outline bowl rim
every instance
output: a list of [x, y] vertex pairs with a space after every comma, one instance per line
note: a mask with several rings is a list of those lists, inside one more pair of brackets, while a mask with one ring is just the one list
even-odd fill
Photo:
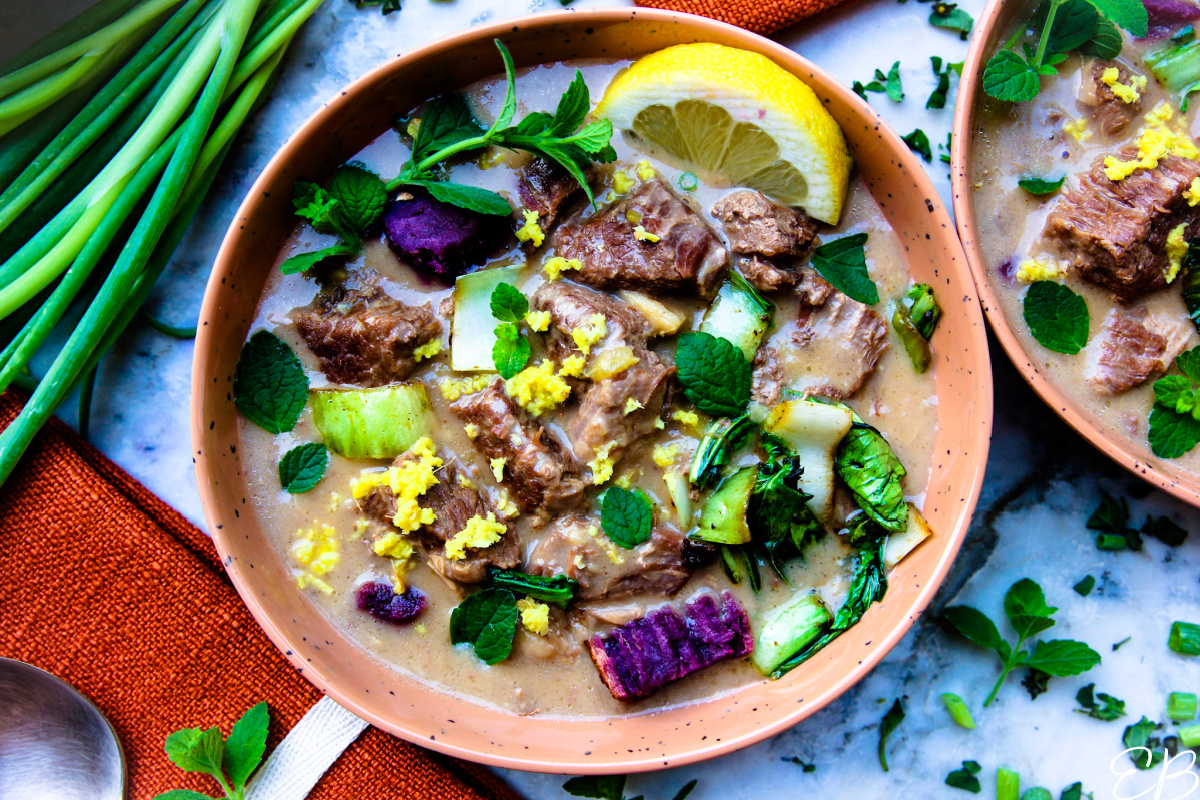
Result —
[[[755, 33], [705, 17], [657, 9], [633, 7], [558, 10], [516, 16], [460, 30], [425, 43], [385, 61], [356, 78], [310, 115], [284, 142], [260, 172], [237, 211], [221, 243], [205, 293], [200, 314], [192, 383], [192, 437], [199, 494], [215, 547], [237, 591], [264, 632], [295, 668], [321, 691], [370, 724], [420, 746], [444, 754], [495, 767], [560, 774], [612, 774], [650, 771], [696, 763], [739, 750], [786, 730], [832, 702], [865, 677], [906, 634], [940, 588], [963, 543], [982, 488], [993, 421], [992, 375], [982, 317], [972, 281], [962, 279], [962, 302], [983, 356], [963, 381], [971, 388], [976, 424], [962, 434], [963, 452], [976, 453], [963, 470], [970, 489], [952, 503], [954, 529], [937, 535], [946, 542], [930, 574], [896, 624], [872, 644], [871, 651], [826, 689], [804, 698], [790, 710], [736, 736], [711, 739], [704, 745], [663, 755], [643, 755], [632, 751], [626, 760], [595, 763], [582, 759], [517, 758], [501, 750], [473, 750], [430, 738], [381, 715], [303, 662], [299, 650], [259, 603], [251, 581], [231, 556], [225, 540], [233, 534], [215, 523], [216, 498], [212, 478], [217, 461], [204, 445], [208, 428], [203, 401], [218, 315], [219, 276], [232, 258], [241, 234], [239, 225], [262, 196], [264, 187], [305, 137], [379, 76], [419, 60], [431, 53], [460, 46], [465, 42], [502, 35], [516, 28], [544, 28], [562, 24], [621, 23], [644, 19], [665, 22], [684, 22], [699, 34], [737, 38], [790, 69], [823, 76], [824, 92], [855, 108], [862, 121], [873, 128], [893, 159], [916, 181], [926, 198], [931, 230], [952, 252], [951, 262], [963, 257], [946, 209], [918, 158], [877, 112], [824, 70], [793, 50]], [[659, 710], [651, 710], [613, 719], [645, 717]]]
[[985, 314], [992, 330], [1011, 362], [1040, 397], [1063, 421], [1111, 460], [1145, 481], [1194, 506], [1200, 506], [1200, 476], [1191, 476], [1185, 471], [1157, 457], [1144, 459], [1133, 450], [1133, 442], [1113, 434], [1091, 413], [1035, 366], [1029, 353], [1021, 343], [1003, 310], [990, 280], [988, 266], [979, 245], [980, 232], [974, 220], [970, 171], [973, 113], [980, 94], [985, 51], [999, 24], [1009, 22], [1003, 15], [1013, 0], [989, 0], [976, 25], [968, 50], [958, 90], [952, 125], [951, 178], [954, 217], [960, 240]]

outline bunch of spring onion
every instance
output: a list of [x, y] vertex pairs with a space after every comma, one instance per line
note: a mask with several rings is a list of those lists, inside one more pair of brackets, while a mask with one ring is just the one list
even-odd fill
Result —
[[[39, 429], [76, 387], [81, 387], [81, 424], [84, 428], [96, 364], [133, 319], [183, 236], [242, 124], [268, 93], [290, 39], [324, 0], [103, 0], [0, 68], [0, 348], [0, 392], [15, 383], [33, 393], [19, 417], [0, 435], [0, 483], [5, 481]], [[59, 325], [70, 330], [41, 379], [31, 374], [29, 363]]]

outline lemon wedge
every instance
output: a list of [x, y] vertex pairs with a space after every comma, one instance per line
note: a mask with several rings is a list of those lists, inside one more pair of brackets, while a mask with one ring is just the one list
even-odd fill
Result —
[[842, 131], [810, 87], [762, 55], [718, 44], [698, 43], [673, 46], [639, 59], [611, 82], [596, 110], [596, 116], [607, 118], [618, 128], [632, 132], [696, 168], [739, 185], [758, 189], [782, 202], [804, 208], [811, 217], [836, 225], [842, 210], [852, 163]]

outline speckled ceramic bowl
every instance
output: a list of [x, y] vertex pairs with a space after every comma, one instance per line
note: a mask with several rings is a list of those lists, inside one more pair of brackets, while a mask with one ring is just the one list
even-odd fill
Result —
[[1009, 31], [1019, 14], [1027, 14], [1034, 4], [1029, 0], [991, 0], [977, 23], [964, 65], [953, 122], [951, 165], [954, 211], [958, 230], [987, 319], [1009, 357], [1028, 383], [1061, 418], [1107, 456], [1139, 477], [1193, 505], [1200, 506], [1200, 476], [1182, 468], [1175, 462], [1154, 456], [1144, 438], [1114, 431], [1062, 389], [1049, 373], [1040, 369], [1015, 333], [999, 302], [992, 275], [978, 242], [988, 233], [980, 228], [974, 209], [972, 147], [976, 108], [983, 99], [982, 74], [988, 57], [998, 49], [1002, 35]]
[[[410, 51], [359, 78], [312, 116], [270, 161], [246, 199], [220, 250], [204, 301], [193, 380], [193, 435], [200, 492], [215, 543], [235, 585], [266, 633], [311, 682], [372, 724], [431, 749], [494, 765], [547, 772], [610, 773], [649, 770], [713, 757], [757, 742], [810, 716], [864, 676], [900, 639], [933, 596], [960, 547], [983, 479], [992, 419], [992, 384], [982, 315], [952, 224], [915, 156], [864, 102], [812, 64], [776, 43], [724, 24], [686, 15], [630, 8], [546, 13], [475, 27]], [[806, 664], [777, 682], [766, 681], [690, 705], [636, 715], [598, 719], [519, 716], [436, 691], [375, 661], [341, 634], [297, 589], [249, 510], [237, 444], [236, 412], [229, 396], [237, 359], [274, 256], [294, 224], [288, 190], [296, 177], [326, 175], [386, 129], [397, 111], [502, 70], [492, 37], [504, 39], [519, 66], [582, 57], [634, 58], [680, 42], [710, 41], [761, 52], [811, 85], [842, 126], [861, 172], [903, 244], [915, 279], [935, 285], [945, 311], [933, 340], [939, 408], [936, 450], [924, 512], [937, 533], [893, 571], [888, 595], [861, 622]]]

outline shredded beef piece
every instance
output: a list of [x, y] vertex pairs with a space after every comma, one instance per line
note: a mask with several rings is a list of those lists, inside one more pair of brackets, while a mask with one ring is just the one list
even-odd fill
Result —
[[[1099, 158], [1077, 182], [1066, 187], [1048, 217], [1043, 235], [1058, 245], [1061, 255], [1071, 263], [1085, 279], [1111, 290], [1120, 301], [1128, 302], [1165, 286], [1167, 262], [1165, 242], [1170, 230], [1182, 223], [1192, 223], [1197, 217], [1197, 210], [1189, 206], [1183, 195], [1194, 179], [1200, 176], [1200, 162], [1176, 156], [1167, 156], [1152, 170], [1139, 169], [1120, 181], [1110, 181], [1104, 173], [1103, 158]], [[1136, 146], [1127, 146], [1118, 153], [1120, 160], [1136, 159]]]
[[294, 309], [290, 316], [307, 345], [319, 358], [321, 369], [331, 382], [369, 387], [383, 386], [407, 378], [417, 366], [412, 353], [419, 347], [442, 335], [442, 328], [429, 305], [410, 306], [385, 294], [378, 286], [367, 283], [360, 289], [349, 289], [342, 285], [318, 295], [310, 306]]
[[807, 314], [801, 309], [800, 327], [791, 337], [800, 348], [814, 346], [819, 339], [823, 350], [822, 361], [842, 373], [828, 376], [828, 382], [804, 389], [806, 396], [819, 395], [841, 400], [852, 396], [862, 385], [875, 368], [879, 358], [888, 346], [886, 321], [868, 306], [853, 300], [840, 292], [835, 292], [825, 304]]
[[635, 349], [644, 348], [652, 333], [651, 326], [644, 316], [617, 297], [562, 280], [544, 283], [532, 296], [531, 307], [537, 311], [548, 311], [551, 316], [552, 326], [547, 335], [546, 348], [552, 359], [560, 363], [568, 356], [580, 354], [571, 335], [572, 331], [588, 322], [593, 315], [600, 314], [606, 319], [607, 333], [603, 339], [592, 346], [592, 352], [597, 353], [610, 347], [629, 346]]
[[527, 512], [536, 512], [543, 517], [575, 507], [584, 499], [584, 486], [576, 460], [540, 421], [520, 408], [505, 392], [503, 381], [498, 378], [482, 392], [462, 397], [450, 406], [464, 422], [476, 424], [481, 431], [473, 440], [474, 447], [488, 459], [506, 458], [502, 484], [511, 491], [517, 503]]
[[1152, 376], [1166, 371], [1179, 353], [1184, 349], [1191, 334], [1191, 326], [1186, 322], [1148, 313], [1140, 308], [1132, 310], [1113, 308], [1105, 319], [1102, 333], [1089, 346], [1088, 379], [1099, 393], [1111, 395], [1119, 394], [1143, 383]]
[[801, 212], [774, 202], [760, 192], [752, 190], [739, 190], [726, 195], [713, 205], [711, 213], [723, 223], [730, 250], [737, 254], [769, 257], [802, 258], [818, 243], [816, 223]]
[[1111, 136], [1121, 133], [1136, 116], [1140, 115], [1142, 108], [1142, 98], [1127, 104], [1113, 92], [1112, 87], [1102, 81], [1101, 77], [1108, 68], [1118, 68], [1118, 82], [1129, 86], [1133, 74], [1125, 65], [1114, 61], [1098, 61], [1085, 71], [1080, 90], [1079, 101], [1104, 136]]
[[518, 195], [524, 208], [536, 212], [539, 217], [539, 223], [543, 231], [549, 231], [565, 203], [582, 190], [577, 181], [562, 167], [546, 159], [538, 157], [533, 159], [521, 169], [518, 179]]
[[[727, 253], [717, 236], [697, 213], [672, 192], [660, 179], [654, 179], [643, 183], [632, 193], [589, 218], [569, 220], [558, 229], [556, 241], [557, 254], [568, 259], [578, 259], [584, 266], [571, 276], [582, 283], [603, 290], [628, 289], [664, 292], [694, 290], [707, 297], [714, 292], [727, 266]], [[661, 238], [655, 242], [635, 238], [635, 225], [641, 225], [647, 233]]]
[[823, 306], [836, 290], [827, 282], [812, 267], [805, 267], [798, 270], [795, 286], [802, 313]]
[[765, 259], [755, 256], [748, 257], [738, 257], [736, 264], [738, 270], [747, 281], [758, 291], [764, 293], [774, 293], [794, 285], [797, 279], [797, 272], [790, 268], [783, 268]]
[[[661, 415], [667, 386], [676, 370], [673, 364], [653, 351], [637, 350], [638, 362], [614, 377], [602, 380], [592, 385], [585, 394], [578, 410], [567, 424], [567, 433], [577, 458], [583, 464], [595, 459], [596, 450], [608, 443], [614, 443], [607, 455], [615, 463], [621, 460], [629, 447], [656, 430], [655, 422]], [[625, 413], [629, 398], [639, 402], [642, 407]]]
[[784, 378], [782, 367], [779, 362], [779, 355], [775, 348], [768, 346], [763, 346], [757, 351], [753, 364], [753, 368], [751, 390], [752, 398], [763, 405], [772, 406], [779, 402], [782, 392], [782, 386]]
[[[553, 529], [542, 537], [527, 558], [525, 569], [530, 574], [545, 576], [565, 575], [579, 582], [578, 599], [586, 601], [619, 598], [648, 592], [663, 598], [673, 595], [690, 579], [692, 569], [685, 565], [683, 556], [685, 537], [676, 530], [665, 527], [655, 527], [648, 541], [630, 550], [620, 550], [605, 538], [598, 520], [571, 513], [555, 520]], [[624, 560], [620, 563], [614, 563], [610, 549]]]

